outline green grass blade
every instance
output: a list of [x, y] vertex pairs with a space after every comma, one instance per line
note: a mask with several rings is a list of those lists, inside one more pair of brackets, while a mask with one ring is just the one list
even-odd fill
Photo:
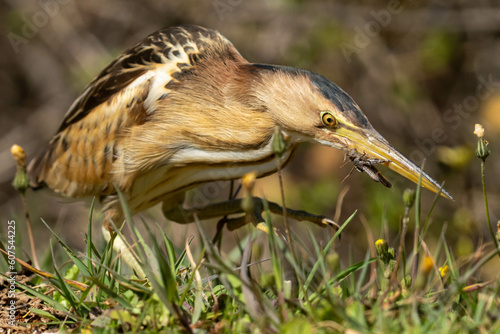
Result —
[[63, 248], [72, 261], [78, 268], [84, 276], [91, 276], [90, 272], [88, 268], [78, 257], [64, 241], [55, 233], [45, 221], [41, 218], [42, 223], [47, 227], [52, 234], [57, 240], [58, 242]]
[[54, 251], [53, 250], [52, 243], [50, 246], [53, 258], [53, 268], [55, 272], [56, 278], [54, 279], [50, 279], [50, 281], [59, 283], [57, 285], [61, 293], [64, 297], [71, 305], [74, 311], [80, 316], [88, 313], [89, 309], [84, 303], [82, 308], [78, 307], [78, 303], [79, 299], [76, 295], [72, 288], [67, 284], [58, 268], [57, 268]]
[[358, 270], [366, 266], [367, 266], [373, 262], [378, 260], [378, 258], [370, 258], [367, 260], [360, 261], [350, 266], [346, 269], [337, 274], [335, 280], [339, 282], [343, 280], [349, 276], [349, 275]]
[[[17, 281], [16, 284], [25, 291], [37, 298], [38, 298], [53, 308], [61, 312], [67, 316], [74, 321], [80, 321], [83, 319], [77, 315], [72, 313], [62, 304], [52, 299], [48, 296], [42, 293], [41, 293], [25, 284], [21, 282]], [[5, 275], [1, 274], [6, 277]]]
[[90, 208], [89, 213], [89, 221], [87, 233], [87, 244], [86, 251], [88, 259], [87, 263], [87, 267], [89, 272], [89, 276], [94, 274], [94, 269], [90, 260], [92, 257], [93, 244], [92, 243], [92, 223], [93, 213], [95, 201], [96, 197], [93, 197]]
[[[324, 256], [325, 257], [332, 246], [334, 241], [339, 237], [341, 233], [347, 226], [352, 220], [355, 216], [357, 212], [357, 209], [342, 225], [340, 228], [334, 235], [330, 240], [323, 250], [322, 256], [324, 260]], [[320, 265], [320, 261], [318, 259], [311, 270], [311, 271], [304, 284], [304, 289], [307, 290], [314, 276]]]
[[40, 316], [51, 320], [57, 323], [61, 322], [60, 321], [60, 320], [50, 313], [41, 309], [29, 308], [30, 312], [31, 312]]
[[370, 258], [370, 251], [368, 251], [363, 262], [364, 265], [361, 268], [361, 272], [357, 280], [356, 286], [354, 292], [354, 296], [360, 299], [361, 299], [361, 289], [365, 280], [366, 274], [368, 271], [369, 266], [366, 264], [369, 264]]
[[425, 236], [430, 222], [431, 216], [434, 210], [444, 188], [444, 184], [446, 184], [443, 182], [437, 193], [436, 193], [428, 213], [422, 229], [421, 235], [421, 239], [423, 239]]
[[126, 300], [117, 292], [113, 291], [110, 287], [104, 284], [98, 279], [93, 277], [89, 277], [88, 279], [97, 286], [106, 294], [108, 298], [115, 301], [123, 307], [127, 309], [129, 309], [133, 308], [133, 305], [132, 305]]

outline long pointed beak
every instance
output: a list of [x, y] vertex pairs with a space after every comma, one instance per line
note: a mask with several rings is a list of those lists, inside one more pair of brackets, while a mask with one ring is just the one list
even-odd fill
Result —
[[343, 149], [351, 150], [355, 150], [357, 154], [365, 159], [376, 159], [383, 160], [382, 164], [413, 182], [417, 184], [421, 174], [422, 176], [421, 186], [435, 193], [441, 189], [441, 195], [446, 198], [452, 199], [451, 195], [443, 189], [438, 183], [402, 154], [395, 149], [386, 139], [373, 129], [367, 132], [364, 128], [364, 133], [360, 134], [356, 129], [342, 128], [336, 130], [336, 135], [342, 137], [342, 142], [346, 147]]

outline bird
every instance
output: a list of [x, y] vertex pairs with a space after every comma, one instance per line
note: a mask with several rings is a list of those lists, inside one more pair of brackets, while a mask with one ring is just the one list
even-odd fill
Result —
[[[210, 203], [202, 207], [184, 208], [185, 191], [202, 184], [214, 181], [237, 180], [252, 171], [258, 178], [277, 172], [276, 158], [283, 167], [292, 159], [299, 143], [310, 142], [344, 150], [358, 171], [366, 172], [371, 178], [389, 187], [390, 183], [374, 166], [383, 165], [416, 183], [421, 175], [421, 185], [425, 188], [452, 198], [439, 184], [397, 150], [375, 130], [356, 102], [343, 90], [325, 77], [307, 70], [284, 66], [248, 62], [228, 39], [215, 30], [193, 25], [184, 25], [161, 29], [149, 35], [116, 58], [86, 87], [67, 112], [58, 131], [45, 148], [34, 157], [27, 168], [32, 189], [48, 188], [60, 196], [75, 198], [96, 197], [103, 205], [104, 214], [103, 231], [107, 240], [122, 225], [124, 217], [118, 194], [122, 193], [132, 214], [136, 214], [159, 203], [166, 218], [181, 223], [187, 223], [195, 220], [245, 214], [241, 200], [235, 199], [219, 203]], [[323, 227], [335, 224], [327, 217], [287, 208], [290, 218], [310, 221]], [[278, 156], [273, 150], [273, 142], [279, 137], [285, 146]], [[271, 203], [270, 210], [278, 214], [282, 208], [275, 203]], [[123, 251], [127, 246], [115, 243], [115, 250]], [[255, 196], [256, 205], [262, 202]]]

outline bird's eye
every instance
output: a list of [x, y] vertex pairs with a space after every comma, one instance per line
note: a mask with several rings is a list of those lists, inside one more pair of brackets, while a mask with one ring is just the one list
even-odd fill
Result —
[[335, 117], [329, 112], [322, 112], [321, 115], [321, 119], [324, 125], [331, 128], [335, 127], [337, 125], [337, 121]]

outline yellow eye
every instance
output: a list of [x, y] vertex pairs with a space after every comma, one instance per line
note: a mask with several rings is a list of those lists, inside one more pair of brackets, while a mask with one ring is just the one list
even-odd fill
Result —
[[337, 121], [335, 117], [329, 112], [322, 112], [321, 115], [321, 119], [324, 125], [331, 128], [335, 127], [337, 125]]

